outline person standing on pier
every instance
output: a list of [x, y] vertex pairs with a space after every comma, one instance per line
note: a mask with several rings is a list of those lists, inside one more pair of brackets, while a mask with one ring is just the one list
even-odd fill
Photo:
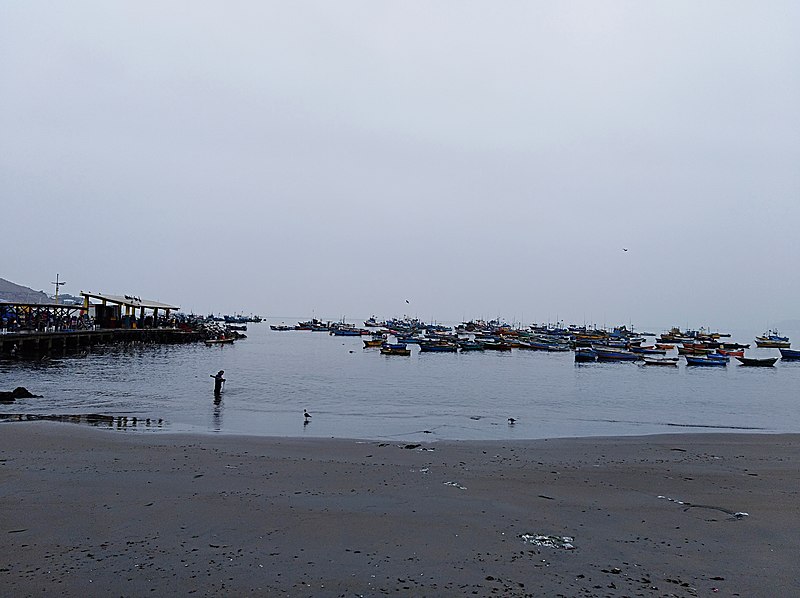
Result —
[[224, 377], [224, 370], [220, 370], [216, 375], [211, 375], [209, 376], [215, 379], [214, 393], [216, 396], [220, 396], [222, 388], [225, 381]]

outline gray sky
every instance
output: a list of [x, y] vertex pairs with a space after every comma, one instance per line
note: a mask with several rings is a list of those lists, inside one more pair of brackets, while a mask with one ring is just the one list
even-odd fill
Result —
[[0, 7], [0, 181], [4, 279], [49, 291], [57, 271], [68, 284], [62, 290], [136, 294], [202, 312], [238, 310], [266, 315], [377, 316], [413, 315], [438, 320], [485, 317], [670, 326], [763, 327], [798, 315], [800, 284], [796, 267], [800, 218], [800, 3], [793, 1], [543, 2], [102, 2], [3, 2]]

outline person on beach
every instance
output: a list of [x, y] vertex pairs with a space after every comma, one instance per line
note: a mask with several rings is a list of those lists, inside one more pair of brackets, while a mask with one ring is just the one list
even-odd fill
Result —
[[220, 370], [216, 375], [211, 375], [209, 376], [215, 379], [214, 394], [218, 396], [221, 392], [223, 385], [225, 381], [224, 377], [224, 371]]

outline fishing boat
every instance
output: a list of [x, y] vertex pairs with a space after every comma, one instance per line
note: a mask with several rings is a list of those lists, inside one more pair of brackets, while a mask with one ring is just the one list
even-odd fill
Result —
[[286, 325], [270, 325], [270, 329], [274, 331], [291, 331], [295, 330], [295, 327]]
[[678, 357], [643, 357], [644, 365], [663, 366], [678, 366]]
[[758, 348], [789, 348], [790, 346], [789, 338], [779, 334], [777, 330], [770, 330], [763, 335], [755, 338], [755, 341]]
[[448, 342], [437, 342], [422, 342], [419, 344], [421, 352], [457, 352], [458, 348], [458, 345]]
[[748, 349], [750, 348], [750, 344], [744, 344], [733, 342], [728, 343], [720, 343], [719, 348], [727, 350], [731, 350]]
[[469, 341], [463, 341], [458, 344], [462, 352], [475, 351], [485, 351], [484, 345], [482, 343]]
[[483, 345], [485, 350], [506, 351], [511, 351], [512, 347], [508, 343], [502, 342], [494, 342], [490, 341], [488, 342], [484, 342]]
[[[363, 332], [359, 329], [353, 328], [349, 328], [339, 327], [341, 328], [336, 328], [329, 331], [330, 334], [336, 336], [361, 336]], [[368, 331], [367, 334], [371, 334]]]
[[570, 350], [570, 346], [564, 343], [546, 342], [540, 342], [530, 341], [527, 348], [540, 351], [555, 352], [565, 352]]
[[224, 344], [231, 344], [237, 339], [233, 337], [225, 337], [227, 338], [207, 339], [203, 342], [207, 346], [217, 345]]
[[776, 357], [763, 358], [741, 357], [735, 357], [743, 366], [766, 367], [772, 367], [776, 362], [778, 358]]
[[595, 350], [590, 347], [576, 347], [574, 358], [576, 362], [594, 362], [597, 360], [598, 354]]
[[612, 349], [597, 347], [593, 348], [597, 354], [598, 361], [635, 361], [641, 358], [641, 356], [635, 353], [621, 349]]
[[707, 356], [691, 355], [684, 355], [688, 366], [727, 366], [728, 360], [711, 358]]
[[382, 338], [363, 339], [364, 347], [365, 348], [379, 347], [383, 345], [386, 339], [381, 337]]
[[795, 350], [784, 348], [779, 348], [781, 354], [782, 360], [800, 360], [800, 350]]
[[391, 355], [410, 356], [411, 352], [405, 344], [395, 344], [385, 343], [380, 349], [380, 353], [384, 355]]
[[644, 355], [666, 355], [666, 349], [658, 348], [654, 346], [632, 346], [629, 351]]
[[727, 355], [717, 352], [713, 352], [708, 354], [707, 353], [707, 357], [711, 359], [718, 359], [730, 362], [730, 357]]
[[713, 349], [703, 344], [699, 344], [687, 343], [677, 349], [679, 355], [705, 355], [709, 353], [713, 352]]
[[719, 354], [731, 357], [744, 357], [744, 349], [740, 349], [734, 350], [730, 349], [718, 348], [717, 351]]

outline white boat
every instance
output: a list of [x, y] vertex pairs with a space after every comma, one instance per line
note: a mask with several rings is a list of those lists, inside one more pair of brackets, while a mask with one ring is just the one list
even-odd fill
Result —
[[644, 365], [674, 366], [678, 366], [678, 357], [662, 357], [658, 358], [650, 357], [644, 357]]

